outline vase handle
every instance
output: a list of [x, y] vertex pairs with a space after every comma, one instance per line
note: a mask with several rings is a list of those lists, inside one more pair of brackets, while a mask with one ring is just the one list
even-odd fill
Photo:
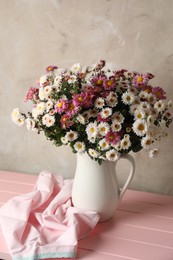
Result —
[[133, 157], [129, 154], [124, 154], [126, 155], [123, 155], [119, 158], [122, 159], [126, 159], [130, 162], [131, 166], [129, 174], [127, 179], [123, 187], [120, 189], [119, 200], [121, 200], [126, 190], [130, 183], [133, 178], [135, 170], [135, 161]]

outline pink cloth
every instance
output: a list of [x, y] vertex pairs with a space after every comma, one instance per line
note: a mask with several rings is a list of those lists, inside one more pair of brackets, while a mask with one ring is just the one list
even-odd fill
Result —
[[3, 233], [11, 255], [14, 260], [29, 260], [51, 258], [72, 258], [76, 257], [78, 240], [86, 236], [95, 226], [99, 220], [99, 216], [96, 212], [83, 210], [72, 206], [71, 198], [72, 180], [65, 180], [60, 176], [53, 175], [48, 172], [41, 172], [36, 183], [34, 190], [30, 193], [14, 197], [2, 206], [0, 210], [0, 220]]

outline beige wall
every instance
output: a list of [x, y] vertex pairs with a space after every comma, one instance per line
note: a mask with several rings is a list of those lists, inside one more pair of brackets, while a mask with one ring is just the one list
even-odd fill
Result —
[[[113, 68], [124, 68], [144, 72], [148, 71], [156, 75], [154, 84], [164, 86], [170, 99], [173, 99], [173, 0], [167, 0], [40, 0], [0, 0], [0, 129], [0, 169], [37, 174], [42, 170], [46, 169], [63, 174], [66, 178], [73, 176], [75, 167], [75, 157], [67, 147], [56, 148], [41, 135], [27, 131], [24, 127], [20, 128], [13, 124], [10, 117], [10, 113], [14, 107], [27, 107], [23, 102], [23, 98], [29, 87], [34, 84], [36, 79], [44, 73], [44, 69], [49, 65], [68, 67], [79, 61], [82, 65], [88, 65], [96, 62], [101, 58], [106, 59]], [[169, 131], [169, 137], [160, 143], [160, 155], [155, 159], [150, 160], [145, 152], [141, 152], [135, 155], [137, 167], [135, 177], [130, 188], [169, 194], [173, 194], [173, 127]], [[121, 184], [125, 176], [126, 166], [122, 165], [123, 171], [119, 176]]]

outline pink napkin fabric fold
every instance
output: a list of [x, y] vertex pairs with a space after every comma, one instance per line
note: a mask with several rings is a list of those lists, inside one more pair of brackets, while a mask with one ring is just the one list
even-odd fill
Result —
[[52, 258], [76, 258], [78, 240], [88, 235], [91, 230], [95, 227], [99, 220], [98, 212], [88, 211], [73, 207], [71, 200], [72, 180], [63, 180], [62, 176], [57, 176], [47, 172], [41, 172], [33, 191], [26, 194], [16, 196], [3, 205], [0, 210], [0, 221], [3, 233], [8, 247], [13, 260], [30, 260]]

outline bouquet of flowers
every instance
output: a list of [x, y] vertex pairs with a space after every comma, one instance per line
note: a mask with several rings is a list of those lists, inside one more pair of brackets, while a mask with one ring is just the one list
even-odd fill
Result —
[[74, 64], [69, 70], [59, 68], [56, 66], [50, 66], [46, 68], [46, 74], [39, 79], [35, 87], [31, 87], [25, 97], [25, 101], [29, 100], [33, 102], [33, 106], [30, 112], [24, 113], [17, 108], [12, 111], [12, 119], [16, 124], [20, 126], [26, 123], [27, 129], [39, 132], [43, 131], [47, 139], [53, 141], [56, 146], [69, 145], [74, 153], [88, 153], [90, 157], [100, 163], [104, 160], [115, 161], [119, 155], [131, 152], [129, 151], [137, 152], [144, 148], [152, 158], [159, 150], [153, 146], [155, 141], [166, 135], [166, 130], [172, 121], [172, 116], [170, 109], [172, 106], [172, 101], [165, 101], [166, 97], [165, 91], [160, 87], [154, 87], [150, 84], [150, 80], [154, 77], [151, 73], [142, 74], [137, 72], [130, 72], [124, 69], [113, 71], [106, 68], [106, 62], [102, 60], [96, 64], [83, 68], [78, 64]]

